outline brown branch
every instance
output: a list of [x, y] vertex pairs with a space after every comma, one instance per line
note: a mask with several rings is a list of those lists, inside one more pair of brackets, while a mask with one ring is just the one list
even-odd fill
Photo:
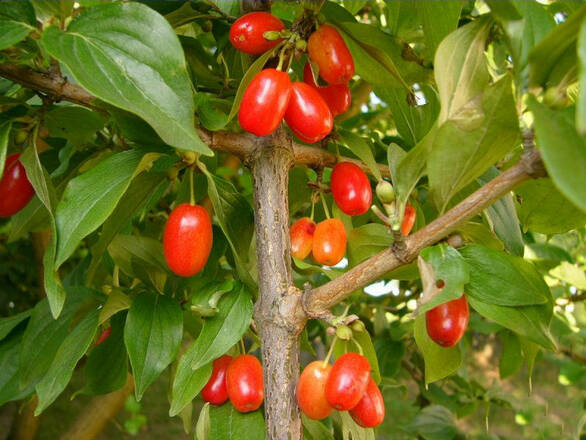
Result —
[[[0, 64], [0, 75], [26, 87], [46, 93], [56, 101], [65, 100], [84, 106], [96, 109], [95, 103], [97, 99], [80, 86], [68, 82], [65, 78], [33, 71], [25, 67], [5, 64]], [[198, 128], [199, 135], [212, 149], [229, 152], [246, 161], [254, 151], [257, 139], [254, 135], [248, 134], [224, 132], [212, 132]], [[296, 143], [289, 139], [294, 155], [293, 163], [302, 164], [315, 168], [330, 167], [337, 163], [338, 159], [336, 155], [325, 150]], [[356, 159], [341, 157], [339, 161], [348, 161], [356, 164], [367, 173], [371, 174], [368, 166]], [[389, 176], [388, 166], [379, 165], [379, 170], [383, 176]]]
[[545, 171], [538, 151], [529, 148], [518, 163], [476, 191], [454, 207], [452, 209], [406, 239], [402, 248], [391, 247], [379, 253], [353, 268], [341, 276], [317, 288], [307, 291], [303, 302], [306, 313], [310, 316], [319, 316], [326, 310], [348, 297], [353, 292], [366, 286], [390, 271], [414, 260], [422, 249], [436, 243], [451, 233], [462, 223], [472, 218], [523, 181], [531, 178], [545, 176]]
[[566, 299], [570, 302], [578, 302], [585, 301], [586, 299], [586, 293], [582, 293], [577, 295], [572, 295], [568, 297], [564, 298]]

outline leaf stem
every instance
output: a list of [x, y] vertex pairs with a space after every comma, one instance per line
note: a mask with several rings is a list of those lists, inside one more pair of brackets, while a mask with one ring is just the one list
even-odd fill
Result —
[[193, 207], [195, 204], [194, 187], [193, 178], [194, 170], [193, 172], [193, 167], [190, 167], [189, 169], [190, 189], [190, 203]]
[[240, 342], [240, 349], [242, 355], [246, 354], [246, 351], [243, 339], [241, 337]]

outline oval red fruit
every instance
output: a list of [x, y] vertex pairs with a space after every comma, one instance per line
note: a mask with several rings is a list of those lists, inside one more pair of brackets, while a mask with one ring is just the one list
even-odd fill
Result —
[[319, 67], [319, 75], [329, 84], [345, 84], [353, 77], [355, 68], [352, 56], [339, 32], [333, 27], [327, 25], [323, 25], [311, 35], [308, 41], [308, 50], [309, 56], [312, 61], [316, 62]]
[[326, 385], [325, 392], [328, 403], [335, 409], [342, 411], [350, 410], [356, 406], [365, 394], [370, 377], [370, 365], [367, 359], [362, 355], [355, 353], [346, 353], [338, 358], [331, 369]]
[[366, 428], [376, 427], [381, 424], [385, 416], [385, 409], [383, 397], [378, 387], [372, 378], [370, 378], [365, 394], [355, 407], [350, 410], [350, 414], [354, 421], [360, 426]]
[[202, 206], [185, 203], [176, 207], [171, 213], [165, 227], [163, 239], [164, 254], [169, 268], [177, 275], [187, 277], [194, 275], [201, 271], [207, 262], [212, 246], [213, 235], [210, 217], [206, 210]]
[[104, 342], [106, 340], [107, 340], [111, 333], [111, 327], [108, 328], [102, 332], [95, 345], [97, 346]]
[[226, 384], [226, 375], [228, 367], [232, 360], [232, 356], [228, 355], [224, 355], [213, 361], [212, 374], [206, 385], [204, 387], [201, 392], [202, 397], [205, 402], [209, 402], [213, 405], [221, 405], [228, 400], [228, 394]]
[[10, 217], [18, 212], [25, 207], [35, 194], [35, 191], [27, 177], [25, 169], [19, 160], [20, 154], [13, 154], [7, 157], [2, 178], [0, 181], [0, 218]]
[[451, 347], [457, 344], [465, 333], [469, 319], [469, 311], [467, 302], [464, 293], [460, 298], [444, 303], [430, 310], [426, 314], [426, 326], [428, 335], [434, 342], [443, 347]]
[[331, 368], [331, 364], [326, 364], [322, 361], [314, 361], [307, 365], [301, 374], [298, 381], [296, 394], [299, 407], [308, 418], [315, 420], [321, 420], [329, 416], [333, 409], [326, 400], [325, 395], [325, 387]]
[[347, 84], [338, 84], [321, 87], [316, 84], [312, 73], [310, 63], [306, 63], [304, 70], [304, 82], [314, 87], [322, 97], [328, 106], [334, 118], [338, 115], [346, 112], [350, 106], [351, 102], [351, 94], [350, 89]]
[[347, 242], [345, 229], [343, 223], [338, 219], [328, 219], [319, 223], [316, 228], [314, 234], [312, 248], [313, 259], [319, 264], [329, 266], [333, 266], [340, 262], [344, 256]]
[[372, 203], [372, 189], [368, 178], [364, 172], [356, 165], [350, 162], [341, 162], [336, 165], [333, 170], [331, 176], [331, 189], [334, 200], [339, 208], [345, 213], [352, 216], [360, 215], [366, 213], [369, 209]]
[[244, 93], [239, 112], [239, 122], [243, 129], [258, 136], [265, 136], [275, 131], [285, 115], [290, 98], [291, 93], [291, 83], [288, 74], [271, 68], [262, 70], [251, 82]]
[[235, 408], [240, 412], [249, 412], [254, 411], [260, 407], [264, 398], [264, 388], [262, 367], [258, 359], [251, 355], [246, 354], [235, 357], [228, 367], [226, 379], [226, 384], [230, 400]]
[[288, 125], [295, 134], [302, 140], [309, 143], [318, 142], [331, 132], [333, 125], [333, 119], [328, 106], [316, 89], [305, 83], [301, 82], [294, 82], [291, 86], [291, 97], [285, 115], [285, 119]]
[[406, 204], [405, 209], [403, 220], [401, 226], [401, 232], [403, 236], [408, 236], [412, 229], [415, 223], [416, 217], [416, 211], [414, 207], [410, 204]]
[[306, 258], [312, 250], [313, 240], [313, 236], [317, 225], [310, 219], [305, 217], [298, 220], [291, 226], [290, 231], [291, 253], [292, 256], [297, 259], [302, 260]]
[[282, 21], [277, 17], [267, 12], [251, 12], [237, 19], [231, 26], [229, 36], [231, 42], [236, 49], [249, 54], [257, 55], [263, 53], [277, 45], [281, 39], [271, 41], [264, 38], [264, 33], [268, 31], [282, 31], [285, 27]]

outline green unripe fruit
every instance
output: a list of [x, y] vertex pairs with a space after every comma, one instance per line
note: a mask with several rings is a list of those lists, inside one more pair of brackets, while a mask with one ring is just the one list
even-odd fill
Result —
[[196, 160], [196, 153], [192, 151], [183, 151], [182, 153], [183, 157], [182, 159], [185, 164], [188, 165], [192, 165]]
[[554, 86], [547, 89], [544, 96], [543, 103], [554, 110], [558, 110], [567, 107], [569, 103], [569, 98], [566, 89], [558, 86]]
[[359, 333], [365, 331], [365, 326], [363, 322], [359, 321], [356, 321], [352, 324], [351, 329], [354, 331]]
[[385, 204], [393, 202], [395, 199], [395, 194], [392, 184], [384, 180], [378, 182], [376, 189], [376, 193], [381, 203]]
[[346, 341], [351, 339], [352, 337], [352, 331], [348, 326], [342, 325], [337, 327], [336, 331], [336, 335], [339, 339], [344, 340]]
[[23, 144], [26, 140], [28, 136], [28, 134], [26, 131], [20, 130], [15, 133], [15, 135], [14, 140], [16, 144]]
[[281, 38], [281, 35], [279, 31], [271, 30], [273, 31], [267, 31], [263, 33], [263, 36], [266, 40], [271, 41], [275, 41]]

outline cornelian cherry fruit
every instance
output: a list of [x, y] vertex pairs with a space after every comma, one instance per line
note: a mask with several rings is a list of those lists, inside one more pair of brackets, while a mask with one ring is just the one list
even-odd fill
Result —
[[441, 304], [426, 313], [426, 326], [428, 335], [434, 342], [443, 347], [451, 347], [457, 344], [465, 333], [469, 320], [469, 309], [464, 293], [460, 298]]
[[325, 220], [319, 223], [316, 228], [313, 237], [312, 252], [314, 260], [319, 264], [329, 266], [333, 266], [340, 262], [344, 256], [347, 242], [346, 233], [343, 223], [338, 219], [333, 218]]
[[364, 172], [356, 165], [350, 162], [340, 162], [334, 168], [331, 175], [331, 183], [330, 185], [333, 198], [338, 207], [345, 213], [352, 216], [360, 215], [366, 213], [369, 209], [372, 203], [372, 189], [368, 178]]
[[285, 119], [288, 125], [295, 134], [302, 140], [308, 143], [318, 142], [331, 132], [333, 125], [333, 118], [327, 104], [315, 88], [303, 82], [294, 82], [291, 86], [291, 97], [285, 115]]
[[165, 227], [163, 238], [163, 245], [165, 258], [170, 269], [179, 276], [188, 277], [196, 274], [202, 270], [208, 259], [212, 246], [213, 237], [211, 220], [207, 211], [202, 206], [185, 203], [176, 207], [171, 213]]
[[263, 53], [276, 46], [281, 40], [279, 39], [271, 41], [264, 38], [264, 33], [268, 31], [282, 31], [285, 27], [282, 21], [277, 17], [267, 12], [251, 12], [237, 19], [232, 25], [230, 29], [229, 37], [232, 44], [236, 49], [249, 54], [258, 55]]
[[342, 37], [336, 29], [327, 25], [323, 25], [309, 37], [308, 43], [308, 50], [309, 56], [312, 61], [316, 62], [319, 67], [319, 75], [329, 84], [344, 84], [348, 82], [354, 74], [355, 68], [353, 58]]
[[269, 68], [261, 71], [251, 82], [248, 86], [243, 96], [240, 107], [239, 114], [239, 122], [243, 129], [258, 136], [266, 136], [274, 132], [283, 119], [288, 106], [291, 94], [291, 82], [288, 74], [275, 69]]
[[416, 211], [414, 207], [410, 204], [406, 204], [405, 209], [403, 220], [401, 226], [401, 232], [403, 236], [408, 236], [412, 229], [415, 223], [416, 217]]
[[350, 414], [354, 421], [360, 426], [366, 428], [376, 427], [381, 424], [385, 416], [385, 409], [383, 397], [378, 387], [372, 378], [370, 378], [365, 394], [355, 407], [350, 410]]
[[310, 219], [305, 217], [298, 220], [291, 226], [290, 231], [291, 253], [292, 256], [297, 259], [302, 260], [306, 258], [312, 250], [313, 240], [313, 236], [317, 225]]
[[350, 89], [347, 84], [338, 84], [321, 87], [315, 82], [309, 61], [305, 64], [304, 71], [304, 82], [315, 88], [327, 104], [333, 117], [346, 112], [351, 104], [351, 94]]
[[307, 365], [301, 374], [297, 386], [297, 401], [300, 408], [307, 417], [314, 420], [320, 420], [329, 416], [333, 409], [327, 401], [325, 397], [325, 385], [332, 367], [330, 364], [326, 364], [322, 361], [314, 361]]
[[107, 340], [111, 333], [111, 326], [103, 331], [98, 339], [95, 344], [97, 346], [101, 344], [106, 340]]
[[234, 407], [240, 412], [249, 412], [254, 411], [260, 407], [264, 398], [263, 370], [259, 360], [255, 357], [251, 355], [246, 354], [235, 357], [228, 366], [226, 378], [226, 384], [228, 392], [228, 396]]
[[226, 375], [228, 367], [232, 360], [232, 356], [228, 355], [224, 355], [214, 360], [212, 368], [212, 375], [202, 390], [201, 393], [203, 400], [217, 406], [225, 403], [228, 399], [228, 393], [226, 383]]
[[350, 410], [356, 406], [365, 394], [369, 382], [371, 369], [368, 360], [360, 354], [351, 352], [340, 356], [333, 365], [326, 383], [325, 392], [326, 398], [329, 404], [335, 409], [342, 411]]
[[7, 157], [2, 178], [0, 181], [0, 218], [4, 218], [12, 216], [24, 208], [32, 198], [35, 193], [34, 189], [27, 177], [25, 169], [19, 160], [20, 154], [16, 153]]

